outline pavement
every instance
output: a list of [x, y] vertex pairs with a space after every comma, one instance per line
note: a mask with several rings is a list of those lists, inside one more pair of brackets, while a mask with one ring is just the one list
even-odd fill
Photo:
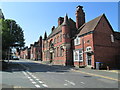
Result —
[[[88, 67], [84, 68], [81, 68], [68, 66], [59, 65], [55, 65], [51, 64], [48, 62], [37, 61], [29, 60], [31, 59], [27, 59], [25, 60], [31, 61], [36, 63], [40, 63], [50, 65], [55, 66], [59, 68], [71, 68], [71, 70], [85, 70], [85, 69], [89, 70], [93, 70], [94, 69], [86, 68]], [[120, 73], [120, 70], [94, 70], [97, 71], [103, 72], [101, 71], [105, 72], [118, 73]]]

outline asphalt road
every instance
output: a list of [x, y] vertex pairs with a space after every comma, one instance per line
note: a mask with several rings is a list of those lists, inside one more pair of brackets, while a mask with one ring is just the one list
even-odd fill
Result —
[[28, 60], [20, 60], [16, 61], [10, 61], [10, 65], [8, 70], [6, 71], [0, 72], [1, 74], [2, 72], [2, 84], [3, 88], [118, 88], [118, 82], [116, 79], [118, 78], [118, 74], [117, 73], [105, 72], [95, 71], [88, 69], [74, 70], [73, 71], [71, 67], [62, 67], [55, 65], [49, 65], [38, 63], [33, 62]]

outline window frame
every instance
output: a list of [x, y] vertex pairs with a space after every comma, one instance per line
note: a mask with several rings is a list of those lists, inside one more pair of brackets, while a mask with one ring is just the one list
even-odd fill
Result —
[[80, 39], [81, 41], [80, 37], [77, 36], [74, 40], [74, 45], [80, 45]]
[[[83, 62], [83, 52], [82, 50], [73, 50], [74, 62]], [[82, 59], [80, 59], [80, 55], [82, 58]], [[80, 54], [80, 52], [81, 52], [81, 53]], [[76, 56], [76, 54], [77, 54], [77, 55]]]

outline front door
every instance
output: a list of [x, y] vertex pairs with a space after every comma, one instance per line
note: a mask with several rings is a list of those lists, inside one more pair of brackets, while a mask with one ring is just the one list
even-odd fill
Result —
[[50, 62], [52, 62], [53, 58], [53, 53], [50, 53]]
[[87, 54], [86, 60], [87, 58], [86, 62], [87, 60], [87, 65], [91, 66], [92, 62], [92, 58], [91, 55]]

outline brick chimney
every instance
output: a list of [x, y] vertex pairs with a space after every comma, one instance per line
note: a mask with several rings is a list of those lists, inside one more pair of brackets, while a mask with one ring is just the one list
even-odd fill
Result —
[[64, 18], [63, 17], [59, 17], [58, 20], [58, 26], [62, 24], [64, 20]]
[[77, 6], [76, 9], [76, 14], [75, 12], [76, 16], [76, 28], [79, 29], [85, 22], [85, 14], [82, 8], [84, 7], [82, 6]]
[[52, 27], [52, 33], [55, 28], [55, 26]]

